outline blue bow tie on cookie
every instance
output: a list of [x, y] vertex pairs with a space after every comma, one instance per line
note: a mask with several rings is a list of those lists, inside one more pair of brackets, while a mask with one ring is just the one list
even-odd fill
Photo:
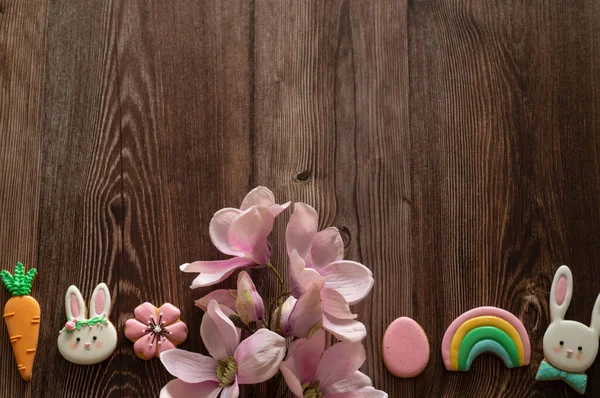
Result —
[[579, 393], [584, 394], [586, 389], [587, 381], [587, 375], [584, 373], [574, 373], [561, 370], [552, 365], [545, 360], [544, 359], [541, 363], [536, 376], [536, 380], [540, 381], [563, 380]]

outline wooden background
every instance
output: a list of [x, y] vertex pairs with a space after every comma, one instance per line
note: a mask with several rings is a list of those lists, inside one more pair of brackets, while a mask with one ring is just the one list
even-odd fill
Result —
[[[576, 288], [569, 318], [587, 323], [600, 287], [600, 4], [595, 1], [409, 1], [405, 0], [357, 1], [250, 1], [0, 0], [0, 255], [2, 268], [11, 269], [18, 260], [40, 271], [33, 291], [42, 306], [41, 340], [31, 383], [24, 383], [18, 374], [4, 326], [0, 335], [0, 397], [155, 397], [170, 377], [158, 360], [139, 361], [121, 329], [140, 301], [171, 302], [181, 307], [191, 335], [183, 348], [206, 353], [198, 336], [202, 313], [192, 302], [211, 289], [189, 290], [193, 275], [180, 273], [176, 265], [193, 260], [221, 258], [207, 236], [211, 215], [222, 206], [238, 206], [246, 192], [258, 184], [270, 187], [280, 201], [305, 201], [319, 210], [321, 227], [335, 225], [343, 232], [348, 256], [372, 268], [376, 282], [371, 295], [355, 309], [368, 327], [366, 373], [392, 397], [490, 397], [575, 396], [575, 392], [562, 382], [536, 383], [534, 377], [542, 357], [542, 337], [549, 320], [547, 299], [553, 272], [562, 263], [572, 266]], [[445, 329], [460, 313], [480, 305], [495, 305], [513, 312], [524, 321], [532, 341], [532, 366], [509, 370], [493, 356], [481, 356], [467, 374], [449, 373], [443, 367], [439, 346]], [[69, 284], [78, 284], [87, 300], [94, 286], [105, 280], [115, 298], [111, 319], [121, 330], [117, 354], [102, 364], [86, 367], [66, 363], [56, 348], [57, 333], [65, 321], [63, 298]], [[429, 336], [433, 356], [425, 372], [415, 379], [401, 380], [387, 374], [380, 357], [381, 337], [388, 323], [400, 315], [417, 319]], [[286, 265], [282, 236], [290, 211], [279, 217], [274, 233], [274, 263], [283, 270]], [[600, 396], [600, 363], [589, 368], [588, 396]], [[277, 285], [272, 275], [256, 272], [262, 294], [273, 294]], [[281, 396], [284, 390], [266, 392], [262, 387], [244, 387], [241, 394], [248, 397]], [[1, 304], [9, 298], [3, 288]]]

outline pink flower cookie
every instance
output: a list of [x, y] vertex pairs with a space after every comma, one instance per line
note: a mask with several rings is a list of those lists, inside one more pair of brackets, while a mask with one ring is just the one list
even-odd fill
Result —
[[134, 350], [137, 356], [145, 360], [149, 360], [167, 350], [172, 349], [186, 340], [187, 336], [187, 325], [179, 319], [181, 310], [169, 303], [163, 304], [160, 308], [156, 308], [153, 304], [146, 302], [137, 307], [134, 311], [135, 319], [128, 319], [125, 326], [125, 336], [130, 340], [134, 342]]

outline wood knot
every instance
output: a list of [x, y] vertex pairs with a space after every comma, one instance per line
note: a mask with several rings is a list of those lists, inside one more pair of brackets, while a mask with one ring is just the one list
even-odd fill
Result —
[[306, 170], [297, 174], [295, 178], [297, 182], [305, 182], [310, 180], [311, 174], [310, 170]]
[[348, 248], [351, 242], [351, 234], [349, 228], [345, 226], [339, 226], [337, 227], [340, 233], [344, 246], [345, 249]]

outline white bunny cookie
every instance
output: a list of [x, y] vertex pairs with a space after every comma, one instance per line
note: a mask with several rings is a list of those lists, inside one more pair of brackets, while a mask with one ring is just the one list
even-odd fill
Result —
[[73, 285], [68, 288], [65, 299], [65, 306], [68, 321], [59, 333], [57, 344], [60, 352], [64, 358], [72, 363], [86, 365], [99, 363], [110, 357], [116, 348], [117, 342], [117, 331], [109, 319], [111, 307], [111, 299], [107, 284], [101, 283], [95, 288], [90, 301], [90, 312], [88, 318], [86, 306], [79, 289]]
[[557, 271], [554, 277], [550, 294], [550, 308], [551, 322], [543, 338], [543, 349], [545, 357], [541, 364], [535, 379], [540, 381], [555, 380], [563, 380], [581, 394], [585, 392], [587, 377], [584, 372], [592, 365], [598, 353], [600, 334], [600, 294], [596, 300], [592, 313], [592, 318], [590, 327], [578, 322], [564, 319], [572, 297], [573, 289], [573, 280], [571, 270], [564, 264]]

